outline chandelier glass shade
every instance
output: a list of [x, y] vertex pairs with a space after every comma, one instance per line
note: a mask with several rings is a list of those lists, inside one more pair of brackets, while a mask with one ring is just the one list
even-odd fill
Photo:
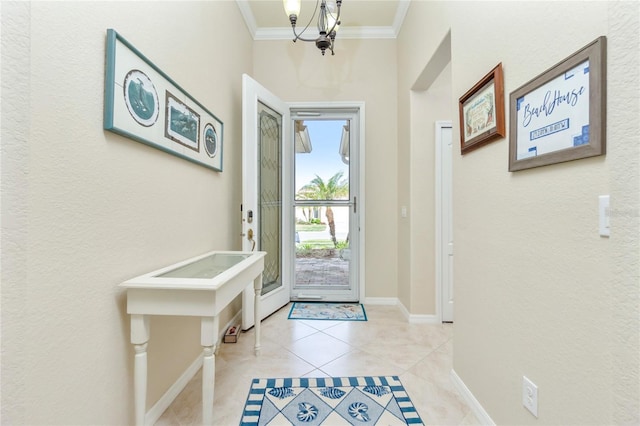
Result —
[[[316, 4], [316, 8], [308, 23], [301, 32], [297, 32], [296, 27], [301, 5], [301, 0], [283, 0], [284, 9], [290, 21], [294, 36], [293, 42], [299, 40], [309, 42], [314, 42], [317, 48], [320, 49], [324, 56], [327, 49], [334, 55], [334, 47], [336, 34], [340, 25], [340, 13], [342, 0], [335, 0], [335, 2], [329, 2], [326, 0], [317, 0]], [[317, 38], [308, 38], [302, 37], [308, 28], [317, 14], [317, 28], [319, 34]]]

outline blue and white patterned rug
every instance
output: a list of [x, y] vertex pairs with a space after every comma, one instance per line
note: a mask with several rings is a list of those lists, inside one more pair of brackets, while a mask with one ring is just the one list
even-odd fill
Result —
[[289, 313], [288, 319], [317, 320], [367, 321], [366, 313], [362, 304], [354, 303], [332, 303], [310, 302], [294, 302]]
[[382, 425], [424, 425], [402, 384], [397, 376], [373, 376], [373, 377], [253, 379], [242, 417], [240, 426], [285, 425]]

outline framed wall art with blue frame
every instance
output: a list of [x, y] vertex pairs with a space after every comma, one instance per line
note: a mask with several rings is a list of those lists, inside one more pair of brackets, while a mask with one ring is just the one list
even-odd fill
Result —
[[216, 171], [223, 172], [223, 123], [212, 113], [183, 89], [125, 39], [113, 29], [108, 29], [106, 43], [106, 66], [105, 89], [104, 129], [108, 130]]

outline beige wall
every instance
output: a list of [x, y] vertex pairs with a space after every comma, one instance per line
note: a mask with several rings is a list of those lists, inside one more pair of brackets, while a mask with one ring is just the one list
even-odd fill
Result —
[[[129, 324], [124, 293], [116, 286], [125, 279], [213, 249], [240, 249], [238, 237], [241, 171], [241, 73], [251, 71], [251, 39], [245, 30], [235, 2], [56, 2], [2, 3], [2, 421], [9, 424], [132, 424], [132, 394], [133, 350], [129, 342]], [[102, 129], [106, 28], [115, 29], [224, 122], [224, 173], [217, 173]], [[148, 408], [152, 405], [200, 353], [198, 319], [153, 318], [151, 329]], [[227, 312], [221, 322], [222, 326], [234, 312]]]
[[[454, 125], [454, 141], [459, 140], [457, 99], [498, 63], [503, 62], [507, 94], [602, 34], [608, 36], [608, 152], [605, 156], [514, 173], [508, 173], [508, 140], [503, 138], [465, 156], [454, 155], [454, 216], [456, 320], [454, 342], [454, 369], [497, 424], [602, 424], [638, 422], [638, 143], [638, 3], [583, 2], [578, 9], [573, 2], [413, 2], [398, 41], [399, 73], [399, 141], [406, 141], [403, 118], [411, 108], [427, 108], [408, 101], [409, 90], [447, 32], [451, 30], [452, 117]], [[598, 237], [597, 195], [611, 193], [613, 212], [611, 239]], [[521, 405], [523, 374], [539, 386], [539, 420], [531, 416]], [[399, 158], [399, 164], [412, 165], [413, 158]], [[400, 150], [405, 154], [413, 152], [411, 146]], [[411, 134], [411, 145], [421, 140]]]
[[410, 92], [410, 131], [409, 156], [402, 161], [408, 161], [410, 215], [408, 215], [409, 227], [405, 241], [406, 255], [399, 255], [399, 259], [405, 259], [408, 263], [406, 273], [410, 274], [408, 280], [399, 279], [399, 283], [409, 282], [409, 300], [400, 299], [412, 315], [437, 315], [439, 311], [436, 306], [435, 276], [436, 262], [436, 223], [435, 152], [435, 121], [451, 121], [451, 67], [449, 63], [426, 89], [420, 86]]
[[287, 41], [258, 41], [254, 43], [254, 78], [272, 92], [287, 102], [364, 101], [366, 112], [365, 208], [366, 220], [365, 236], [366, 240], [366, 297], [397, 297], [397, 257], [396, 236], [398, 211], [397, 206], [397, 164], [396, 89], [397, 73], [395, 40], [338, 40], [335, 56], [322, 56], [313, 44]]
[[[433, 131], [432, 120], [451, 118], [458, 141], [457, 98], [500, 61], [504, 65], [506, 94], [603, 33], [609, 38], [608, 149], [607, 156], [510, 174], [507, 170], [508, 140], [500, 140], [462, 157], [454, 154], [454, 194], [456, 321], [454, 369], [498, 424], [583, 424], [638, 423], [638, 355], [638, 135], [639, 98], [638, 4], [634, 2], [548, 2], [413, 2], [398, 40], [339, 40], [335, 57], [322, 57], [312, 45], [287, 41], [251, 42], [234, 2], [2, 3], [2, 166], [1, 177], [2, 241], [2, 421], [13, 424], [131, 424], [132, 358], [124, 296], [116, 285], [128, 278], [210, 249], [237, 249], [241, 177], [241, 73], [248, 73], [286, 101], [366, 101], [366, 297], [397, 297], [414, 314], [435, 314], [435, 280], [433, 274]], [[225, 123], [224, 173], [219, 174], [102, 130], [105, 29], [116, 29]], [[149, 408], [200, 353], [197, 321], [165, 317], [151, 322]], [[451, 34], [452, 63], [427, 91], [411, 89], [449, 29]], [[540, 417], [537, 421], [520, 405], [522, 374], [540, 386]], [[612, 194], [612, 238], [597, 237], [597, 195]], [[223, 317], [222, 325], [240, 308], [237, 302]], [[398, 219], [401, 205], [409, 207], [408, 219]]]
[[[404, 24], [410, 31], [402, 31], [398, 40], [398, 173], [399, 206], [407, 206], [408, 218], [400, 218], [397, 235], [398, 241], [398, 300], [414, 315], [426, 315], [436, 319], [437, 311], [435, 265], [435, 121], [452, 119], [451, 80], [451, 67], [442, 58], [443, 52], [440, 47], [448, 30], [446, 18], [448, 11], [443, 2], [430, 2], [429, 18], [423, 14], [412, 12], [407, 14]], [[417, 2], [413, 9], [425, 7], [426, 2]], [[436, 35], [426, 34], [429, 28]]]

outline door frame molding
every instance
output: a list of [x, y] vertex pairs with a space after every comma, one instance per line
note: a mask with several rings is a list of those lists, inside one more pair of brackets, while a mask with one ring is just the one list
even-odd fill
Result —
[[[358, 148], [359, 152], [358, 165], [359, 170], [358, 177], [358, 198], [357, 203], [359, 207], [359, 237], [358, 241], [359, 245], [358, 285], [359, 289], [358, 294], [360, 303], [363, 303], [365, 299], [365, 269], [366, 260], [365, 231], [365, 209], [361, 207], [366, 205], [365, 190], [365, 149], [366, 145], [365, 140], [365, 101], [340, 101], [338, 102], [288, 102], [289, 110], [296, 109], [322, 109], [327, 110], [358, 109], [359, 133], [359, 143]], [[292, 181], [289, 185], [293, 185]], [[289, 191], [293, 191], [292, 187]]]
[[442, 185], [443, 157], [442, 146], [442, 140], [441, 133], [443, 128], [449, 128], [453, 129], [451, 120], [441, 120], [435, 122], [435, 218], [435, 242], [435, 274], [436, 284], [435, 288], [436, 292], [436, 315], [438, 322], [442, 322], [443, 316], [444, 293], [442, 280], [443, 276], [442, 266], [443, 260], [443, 246], [442, 239], [443, 235], [442, 226], [443, 222], [442, 215], [443, 196]]

